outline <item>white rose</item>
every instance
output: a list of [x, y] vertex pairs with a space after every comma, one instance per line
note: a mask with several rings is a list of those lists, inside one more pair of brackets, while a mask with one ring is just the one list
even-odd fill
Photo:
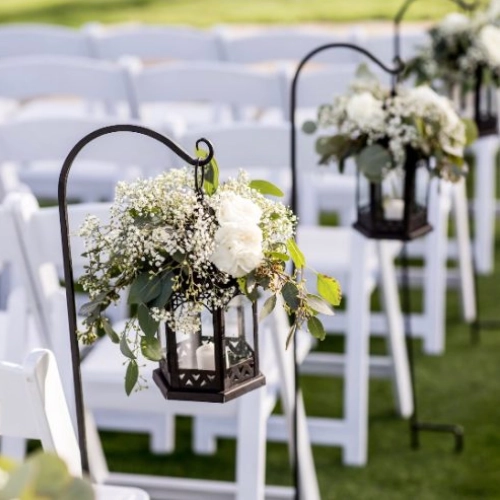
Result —
[[470, 23], [469, 19], [466, 15], [458, 13], [451, 13], [444, 17], [444, 18], [440, 24], [440, 28], [447, 33], [451, 33], [467, 29]]
[[478, 38], [480, 44], [485, 52], [490, 64], [500, 66], [500, 29], [492, 25], [488, 25], [483, 27], [479, 33]]
[[358, 126], [363, 129], [367, 128], [378, 129], [383, 126], [384, 116], [383, 103], [375, 98], [373, 95], [368, 92], [362, 92], [352, 96], [347, 103], [346, 110], [348, 118]]
[[217, 216], [218, 222], [222, 225], [226, 223], [245, 224], [259, 224], [262, 214], [261, 209], [252, 201], [248, 199], [231, 192], [223, 192], [220, 196], [220, 203], [217, 212]]
[[215, 248], [210, 259], [213, 264], [220, 270], [236, 278], [244, 276], [259, 266], [263, 259], [262, 246], [262, 242], [263, 238], [261, 229], [255, 224], [247, 225], [241, 225], [233, 223], [225, 223], [219, 227], [215, 234]]

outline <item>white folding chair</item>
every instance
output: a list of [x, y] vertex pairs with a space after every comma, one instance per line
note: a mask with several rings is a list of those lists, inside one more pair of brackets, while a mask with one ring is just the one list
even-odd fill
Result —
[[[371, 53], [381, 60], [386, 66], [391, 66], [395, 55], [394, 34], [391, 30], [381, 33], [368, 33], [366, 30], [359, 38], [359, 43], [363, 46], [369, 49]], [[401, 31], [400, 38], [400, 56], [403, 62], [415, 56], [418, 51], [419, 47], [423, 46], [428, 40], [428, 33], [423, 29], [406, 29]]]
[[[2, 416], [0, 424], [0, 435], [5, 436], [39, 439], [45, 450], [54, 452], [63, 459], [72, 475], [79, 478], [82, 474], [79, 446], [72, 425], [55, 358], [49, 350], [38, 349], [31, 352], [22, 365], [0, 360], [0, 409]], [[112, 487], [100, 485], [95, 490], [98, 499], [133, 500], [149, 500], [149, 494], [136, 488]]]
[[[16, 185], [16, 179], [29, 184], [36, 196], [52, 199], [57, 198], [57, 183], [63, 160], [78, 140], [98, 128], [115, 125], [117, 120], [109, 119], [83, 118], [54, 118], [12, 122], [0, 125], [0, 161], [2, 165], [0, 172], [0, 191], [3, 196]], [[128, 179], [161, 171], [170, 166], [172, 162], [168, 150], [157, 143], [137, 134], [125, 142], [121, 136], [113, 135], [86, 148], [75, 163], [68, 185], [69, 196], [73, 199], [94, 200], [111, 199], [117, 180]]]
[[120, 65], [108, 62], [76, 57], [48, 55], [41, 55], [13, 58], [0, 59], [0, 98], [13, 101], [19, 104], [15, 110], [4, 116], [4, 120], [8, 118], [24, 118], [59, 116], [82, 116], [93, 115], [98, 116], [109, 115], [130, 118], [137, 118], [137, 110], [132, 105], [130, 84], [128, 71]]
[[8, 58], [24, 56], [45, 55], [55, 55], [77, 57], [91, 57], [90, 45], [87, 36], [81, 31], [56, 25], [40, 24], [32, 23], [34, 24], [4, 24], [0, 29], [0, 58]]
[[[377, 273], [381, 272], [386, 309], [388, 314], [388, 326], [386, 330], [391, 358], [382, 360], [384, 375], [393, 379], [398, 409], [403, 416], [410, 416], [412, 409], [410, 381], [404, 342], [404, 334], [392, 258], [396, 249], [382, 241], [377, 253], [374, 245], [355, 235], [348, 228], [327, 228], [303, 227], [299, 225], [298, 240], [312, 269], [340, 278], [345, 293], [351, 298], [345, 321], [336, 324], [339, 312], [328, 325], [335, 324], [334, 331], [345, 331], [347, 339], [346, 357], [322, 358], [315, 353], [305, 361], [303, 371], [311, 373], [328, 373], [341, 374], [343, 364], [346, 388], [344, 411], [345, 417], [339, 421], [329, 419], [325, 421], [311, 420], [311, 441], [317, 444], [342, 446], [344, 453], [344, 462], [353, 465], [364, 465], [367, 457], [367, 390], [369, 355], [368, 348], [368, 335], [370, 319], [369, 298], [375, 287]], [[264, 178], [285, 187], [285, 193], [290, 187], [290, 168], [289, 164], [290, 144], [290, 129], [288, 124], [265, 126], [242, 124], [237, 127], [212, 127], [205, 134], [213, 141], [215, 154], [222, 171], [231, 174], [239, 167], [247, 169], [252, 178]], [[284, 434], [280, 427], [284, 421], [271, 417], [269, 431], [269, 439], [282, 439]], [[181, 145], [192, 143], [193, 137], [204, 133], [201, 128], [192, 132], [186, 133], [180, 138]], [[212, 432], [226, 434], [231, 432], [230, 427], [213, 426]], [[301, 145], [297, 151], [304, 152], [305, 148]], [[381, 363], [375, 359], [374, 364]]]
[[145, 121], [157, 123], [175, 123], [180, 131], [188, 126], [218, 122], [231, 122], [235, 120], [282, 120], [285, 101], [282, 82], [283, 74], [275, 71], [265, 72], [226, 63], [214, 62], [180, 62], [143, 68], [142, 71], [132, 71], [133, 85], [141, 116]]
[[152, 26], [136, 24], [123, 25], [109, 28], [96, 24], [91, 24], [86, 31], [89, 36], [93, 51], [98, 59], [117, 60], [124, 56], [134, 56], [146, 62], [156, 62], [168, 60], [211, 61], [221, 60], [218, 36], [213, 32], [186, 26]]
[[[286, 377], [275, 369], [274, 356], [284, 355], [284, 345], [278, 355], [269, 349], [263, 356], [263, 372], [267, 367], [268, 390], [256, 391], [227, 405], [218, 405], [176, 402], [165, 402], [149, 376], [149, 388], [127, 397], [124, 390], [124, 376], [122, 360], [116, 345], [112, 345], [108, 339], [102, 339], [86, 357], [82, 365], [83, 380], [86, 405], [93, 411], [98, 423], [105, 428], [147, 431], [153, 436], [153, 448], [163, 452], [171, 450], [174, 446], [173, 417], [177, 415], [230, 418], [237, 423], [238, 451], [236, 484], [230, 487], [236, 494], [238, 499], [264, 498], [264, 480], [266, 420], [276, 401], [278, 382]], [[9, 196], [8, 202], [14, 213], [18, 232], [32, 280], [37, 302], [35, 306], [40, 322], [50, 328], [51, 342], [67, 382], [66, 391], [71, 394], [71, 385], [65, 293], [60, 287], [56, 269], [61, 263], [59, 216], [56, 208], [40, 209], [33, 197], [27, 194], [18, 194]], [[109, 213], [109, 204], [92, 204], [88, 205], [73, 205], [69, 206], [71, 230], [73, 236], [85, 216], [90, 213], [106, 218]], [[120, 483], [142, 485], [146, 488], [162, 488], [171, 491], [172, 482], [155, 478], [147, 486], [140, 477], [126, 477], [122, 475], [109, 475], [106, 470], [95, 471], [96, 476]], [[73, 264], [77, 275], [84, 262], [82, 242], [74, 235], [72, 245]], [[304, 465], [306, 476], [312, 492], [316, 491], [314, 470], [311, 457]], [[217, 491], [220, 485], [202, 481], [203, 487], [200, 491]], [[180, 485], [174, 482], [176, 486], [192, 492], [193, 483], [187, 480]], [[276, 330], [272, 325], [262, 332], [263, 337], [274, 335]], [[144, 360], [144, 371], [152, 371], [156, 364]], [[307, 437], [301, 444], [304, 455], [309, 453]], [[281, 488], [270, 488], [276, 494], [285, 495], [288, 490]], [[313, 500], [319, 496], [309, 496]]]
[[[229, 62], [241, 64], [251, 64], [268, 62], [284, 62], [295, 64], [299, 61], [310, 51], [322, 45], [338, 42], [354, 42], [357, 38], [357, 31], [355, 30], [343, 34], [325, 30], [311, 30], [295, 28], [273, 28], [271, 29], [259, 29], [242, 35], [231, 33], [227, 30], [220, 29], [223, 58]], [[355, 52], [346, 50], [336, 50], [317, 57], [317, 63], [356, 64], [360, 60]]]

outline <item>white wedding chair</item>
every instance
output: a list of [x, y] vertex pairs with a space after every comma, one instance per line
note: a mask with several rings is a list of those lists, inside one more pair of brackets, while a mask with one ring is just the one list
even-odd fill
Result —
[[[424, 291], [423, 311], [412, 315], [414, 335], [424, 340], [423, 347], [427, 354], [443, 354], [445, 346], [445, 304], [447, 275], [445, 254], [458, 256], [459, 278], [464, 319], [470, 323], [476, 318], [475, 296], [471, 255], [464, 183], [453, 185], [434, 182], [429, 193], [431, 206], [429, 212], [434, 231], [424, 238], [411, 243], [408, 250], [411, 256], [425, 259], [424, 270], [416, 276]], [[296, 132], [303, 142], [302, 147], [313, 153], [307, 160], [299, 163], [298, 179], [303, 194], [298, 200], [298, 210], [301, 221], [307, 224], [318, 224], [321, 210], [338, 213], [340, 225], [350, 225], [355, 219], [356, 167], [352, 159], [347, 160], [344, 174], [339, 173], [337, 165], [319, 166], [314, 144], [316, 136], [334, 134], [334, 130], [322, 130], [314, 135], [306, 135], [300, 129]], [[344, 94], [355, 71], [349, 67], [339, 68], [345, 78], [341, 79], [335, 77], [335, 68], [314, 68], [301, 74], [297, 88], [297, 101], [296, 122], [300, 124], [307, 118], [311, 118], [310, 109], [317, 109], [320, 104], [333, 101], [335, 97]], [[448, 243], [448, 219], [453, 212], [459, 246]], [[387, 330], [383, 315], [373, 314], [372, 319], [372, 332], [380, 334]], [[390, 82], [390, 77], [374, 66], [370, 68], [381, 81]]]
[[283, 120], [283, 111], [285, 104], [282, 80], [285, 76], [279, 71], [260, 71], [239, 65], [217, 62], [178, 62], [145, 67], [138, 71], [131, 70], [135, 98], [142, 119], [158, 125], [173, 124], [177, 131], [181, 131], [190, 126], [247, 120], [258, 121]]
[[[313, 30], [293, 28], [287, 28], [257, 29], [243, 35], [233, 33], [228, 29], [220, 28], [219, 33], [221, 38], [222, 56], [224, 60], [232, 63], [243, 64], [270, 63], [288, 64], [290, 68], [297, 63], [310, 51], [322, 45], [338, 42], [344, 43], [348, 42], [355, 43], [358, 37], [358, 30], [352, 30], [342, 34], [327, 30]], [[359, 58], [355, 52], [346, 50], [336, 50], [317, 57], [317, 63], [355, 64], [359, 62]]]
[[55, 55], [77, 57], [92, 57], [89, 41], [86, 35], [81, 31], [57, 25], [41, 24], [32, 23], [34, 24], [4, 24], [0, 29], [0, 58], [7, 58], [27, 56]]
[[[408, 417], [412, 411], [411, 387], [404, 341], [404, 334], [393, 261], [397, 246], [384, 242], [375, 245], [361, 237], [348, 228], [303, 227], [299, 224], [297, 237], [311, 268], [323, 273], [338, 277], [345, 294], [351, 298], [345, 318], [337, 323], [342, 314], [338, 312], [331, 320], [325, 317], [325, 322], [336, 331], [345, 331], [347, 342], [345, 357], [312, 353], [305, 360], [302, 370], [306, 373], [344, 375], [344, 418], [337, 420], [308, 418], [312, 444], [342, 446], [344, 463], [352, 465], [365, 465], [367, 458], [367, 433], [368, 367], [393, 380], [397, 408], [401, 415]], [[263, 178], [276, 183], [289, 193], [290, 185], [290, 129], [288, 124], [263, 126], [242, 124], [238, 126], [211, 127], [209, 132], [199, 128], [180, 137], [181, 144], [190, 144], [197, 135], [206, 133], [213, 143], [216, 157], [222, 173], [233, 176], [238, 167], [246, 169], [252, 178]], [[391, 357], [382, 359], [369, 357], [368, 345], [370, 317], [369, 298], [375, 287], [380, 272], [387, 315], [387, 338]], [[285, 435], [283, 418], [272, 416], [269, 423], [268, 440], [282, 440]], [[213, 440], [208, 439], [210, 423], [203, 422], [205, 441], [196, 443], [199, 452], [206, 453], [213, 451]], [[232, 435], [234, 428], [213, 422], [212, 431], [214, 435]], [[297, 150], [299, 154], [298, 162], [310, 161], [315, 152], [300, 144]], [[301, 190], [303, 184], [299, 184], [299, 199]]]
[[[124, 374], [121, 356], [116, 346], [103, 338], [86, 357], [82, 365], [85, 402], [102, 428], [144, 431], [152, 433], [154, 450], [164, 452], [173, 449], [173, 416], [180, 414], [233, 419], [238, 429], [237, 485], [224, 485], [225, 490], [234, 491], [238, 499], [263, 498], [264, 480], [266, 420], [276, 401], [278, 387], [288, 381], [289, 386], [294, 385], [276, 367], [285, 365], [275, 357], [285, 356], [284, 344], [280, 342], [282, 350], [277, 353], [269, 349], [263, 351], [263, 368], [268, 380], [268, 390], [254, 392], [230, 404], [220, 405], [173, 402], [165, 402], [149, 376], [149, 389], [140, 391], [128, 398], [124, 390]], [[32, 196], [25, 194], [10, 195], [8, 202], [14, 213], [20, 239], [22, 243], [38, 303], [34, 304], [41, 323], [49, 325], [51, 341], [67, 383], [66, 390], [71, 393], [71, 386], [65, 292], [60, 287], [56, 270], [61, 264], [59, 217], [56, 207], [40, 209]], [[104, 465], [102, 470], [94, 471], [95, 476], [122, 484], [142, 485], [147, 490], [180, 488], [192, 492], [192, 481], [179, 482], [156, 478], [108, 474]], [[305, 460], [300, 468], [309, 489], [304, 498], [319, 499], [313, 464], [305, 428], [300, 444]], [[72, 236], [88, 212], [105, 218], [109, 212], [109, 204], [80, 205], [69, 206]], [[83, 250], [80, 242], [75, 237], [72, 249], [74, 269], [79, 270], [85, 261], [80, 256]], [[221, 485], [209, 482], [201, 482], [198, 490], [204, 492], [219, 491]], [[272, 324], [262, 331], [262, 338], [276, 336], [277, 329]], [[280, 498], [287, 497], [289, 489], [276, 487], [268, 489]], [[152, 370], [155, 364], [145, 361], [146, 370]]]
[[221, 60], [219, 42], [216, 32], [185, 26], [152, 26], [137, 24], [129, 24], [112, 27], [105, 27], [95, 23], [87, 26], [86, 31], [89, 37], [93, 52], [97, 58], [116, 61], [125, 56], [132, 56], [149, 63], [169, 60], [186, 61], [216, 61]]
[[125, 118], [137, 118], [137, 109], [133, 108], [129, 76], [128, 71], [122, 66], [111, 62], [75, 57], [51, 55], [38, 55], [14, 58], [5, 58], [0, 60], [0, 98], [16, 103], [16, 107], [4, 116], [4, 120], [39, 117], [68, 116], [103, 116], [110, 115]]
[[[0, 125], [0, 161], [2, 165], [0, 172], [0, 192], [3, 197], [18, 184], [28, 182], [37, 196], [52, 199], [57, 198], [57, 183], [63, 160], [78, 140], [98, 128], [115, 125], [117, 119], [79, 118], [54, 118], [11, 122]], [[112, 197], [116, 183], [123, 179], [132, 179], [142, 175], [149, 175], [163, 170], [171, 165], [171, 156], [166, 148], [155, 142], [137, 134], [131, 140], [125, 141], [115, 135], [108, 137], [106, 141], [94, 143], [85, 149], [76, 161], [68, 185], [69, 196], [73, 199], [81, 199], [86, 201], [108, 199]]]
[[[50, 351], [43, 349], [36, 349], [29, 354], [22, 365], [0, 360], [0, 409], [2, 416], [0, 423], [0, 435], [20, 438], [39, 439], [44, 450], [55, 452], [66, 464], [70, 473], [76, 477], [81, 477], [82, 472], [79, 446], [72, 424], [55, 358]], [[149, 500], [149, 495], [144, 491], [134, 488], [98, 485], [95, 490], [96, 498], [104, 500]]]

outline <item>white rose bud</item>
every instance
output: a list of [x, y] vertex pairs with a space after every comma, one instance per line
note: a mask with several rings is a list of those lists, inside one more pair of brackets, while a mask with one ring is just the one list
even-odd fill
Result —
[[262, 214], [261, 209], [252, 201], [248, 199], [231, 192], [222, 192], [220, 199], [220, 204], [217, 213], [217, 217], [218, 221], [221, 226], [226, 223], [245, 224], [259, 224]]
[[358, 125], [360, 128], [364, 129], [368, 128], [379, 129], [382, 125], [384, 121], [384, 116], [383, 103], [375, 98], [370, 92], [363, 92], [352, 96], [347, 104], [346, 110], [348, 118]]
[[241, 225], [233, 223], [227, 223], [219, 227], [215, 234], [215, 248], [210, 260], [220, 270], [236, 278], [244, 276], [259, 266], [263, 259], [262, 246], [262, 242], [263, 238], [261, 229], [255, 224], [247, 225]]
[[479, 33], [479, 41], [484, 50], [486, 54], [488, 59], [492, 65], [500, 65], [500, 29], [492, 25], [488, 25], [483, 27]]
[[466, 15], [459, 13], [451, 13], [444, 17], [439, 26], [442, 30], [448, 33], [452, 33], [463, 30], [467, 29], [470, 24], [470, 20]]

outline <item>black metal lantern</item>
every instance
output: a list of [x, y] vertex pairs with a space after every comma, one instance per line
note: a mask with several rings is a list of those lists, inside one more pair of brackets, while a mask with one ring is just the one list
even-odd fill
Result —
[[[206, 309], [200, 313], [200, 330], [195, 334], [185, 334], [182, 330], [174, 331], [166, 323], [165, 328], [166, 357], [160, 361], [160, 368], [154, 371], [153, 377], [165, 398], [170, 399], [211, 402], [226, 402], [265, 384], [265, 377], [259, 372], [257, 307], [255, 301], [250, 301], [245, 295], [237, 294], [225, 308]], [[168, 311], [174, 315], [185, 305], [181, 297], [173, 299]]]
[[474, 119], [478, 128], [478, 132], [481, 137], [498, 134], [498, 118], [496, 88], [491, 80], [486, 78], [487, 70], [482, 66], [478, 66], [475, 75], [474, 102]]
[[[358, 169], [357, 192], [357, 219], [353, 227], [369, 238], [378, 239], [394, 239], [404, 241], [408, 241], [427, 234], [432, 228], [427, 219], [427, 211], [429, 187], [429, 174], [421, 167], [427, 162], [414, 148], [407, 148], [405, 161], [403, 169], [391, 171], [382, 182], [370, 182]], [[420, 171], [423, 175], [419, 176]]]

